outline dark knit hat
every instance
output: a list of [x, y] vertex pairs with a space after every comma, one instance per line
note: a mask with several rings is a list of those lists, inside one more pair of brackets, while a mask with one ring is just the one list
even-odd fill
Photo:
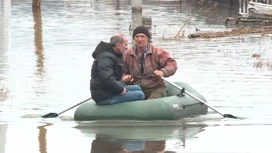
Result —
[[136, 27], [133, 31], [133, 39], [135, 36], [136, 35], [140, 33], [142, 33], [145, 34], [149, 39], [150, 37], [150, 33], [146, 27], [142, 26], [140, 26]]

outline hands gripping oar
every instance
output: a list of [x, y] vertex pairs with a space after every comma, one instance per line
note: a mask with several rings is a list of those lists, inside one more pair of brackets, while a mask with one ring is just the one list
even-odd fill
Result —
[[[208, 104], [204, 101], [188, 92], [185, 90], [184, 91], [184, 93], [188, 95], [201, 103], [204, 104], [208, 107], [216, 112], [222, 116], [226, 118], [234, 118], [236, 119], [239, 118], [230, 114], [224, 114], [220, 112], [213, 107]], [[180, 90], [183, 90], [182, 88], [175, 84], [169, 81], [162, 77], [163, 80], [175, 87]]]
[[59, 113], [49, 113], [45, 115], [41, 116], [44, 118], [52, 118], [56, 117], [65, 112], [71, 109], [84, 103], [92, 99], [93, 98], [89, 98], [85, 100], [67, 109]]

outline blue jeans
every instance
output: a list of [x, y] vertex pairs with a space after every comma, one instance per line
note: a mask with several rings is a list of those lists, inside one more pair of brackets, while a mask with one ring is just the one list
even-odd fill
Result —
[[128, 102], [139, 100], [142, 100], [146, 97], [145, 96], [140, 87], [141, 86], [135, 85], [128, 85], [124, 87], [126, 88], [126, 93], [122, 95], [121, 94], [116, 96], [114, 96], [106, 100], [102, 101], [99, 102], [98, 105], [108, 105], [115, 104], [119, 103]]

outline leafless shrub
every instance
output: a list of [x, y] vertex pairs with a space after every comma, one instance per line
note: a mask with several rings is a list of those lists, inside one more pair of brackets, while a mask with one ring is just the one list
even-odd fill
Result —
[[0, 88], [0, 101], [5, 101], [3, 100], [7, 99], [8, 94], [8, 90], [3, 86], [1, 87]]
[[253, 60], [254, 58], [253, 67], [260, 68], [266, 67], [271, 70], [272, 68], [272, 61], [269, 57], [263, 56], [261, 55], [263, 54], [258, 53], [254, 53], [252, 56]]

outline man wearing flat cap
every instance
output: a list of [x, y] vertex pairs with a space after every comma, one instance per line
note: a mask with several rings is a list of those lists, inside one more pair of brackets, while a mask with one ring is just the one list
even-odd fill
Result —
[[[167, 96], [166, 95], [166, 87], [162, 78], [163, 77], [168, 77], [175, 74], [177, 69], [177, 65], [176, 61], [172, 58], [168, 52], [149, 43], [150, 37], [150, 32], [145, 26], [139, 26], [134, 29], [133, 34], [133, 38], [135, 45], [131, 48], [126, 51], [123, 55], [124, 69], [124, 73], [123, 80], [126, 80], [126, 84], [134, 84], [139, 85], [142, 89], [145, 95], [145, 99], [153, 99]], [[125, 79], [129, 77], [131, 79]]]

